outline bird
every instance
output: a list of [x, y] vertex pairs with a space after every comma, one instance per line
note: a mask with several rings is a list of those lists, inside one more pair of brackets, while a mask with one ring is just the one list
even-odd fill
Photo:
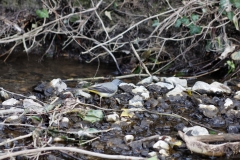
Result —
[[122, 81], [118, 79], [114, 79], [112, 82], [108, 82], [96, 84], [89, 87], [84, 90], [88, 90], [86, 91], [91, 92], [99, 95], [100, 97], [100, 107], [101, 105], [101, 101], [102, 97], [111, 97], [118, 91], [118, 87], [121, 82], [122, 84]]

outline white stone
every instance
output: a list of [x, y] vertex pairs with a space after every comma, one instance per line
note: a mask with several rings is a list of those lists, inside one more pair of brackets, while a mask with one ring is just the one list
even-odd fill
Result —
[[234, 96], [234, 98], [240, 100], [240, 91], [237, 91]]
[[163, 155], [161, 156], [166, 156], [166, 157], [170, 155], [169, 153], [170, 152], [164, 149], [160, 149], [159, 152], [159, 154]]
[[69, 123], [69, 118], [65, 117], [63, 117], [61, 121], [67, 123]]
[[129, 105], [136, 106], [134, 107], [139, 107], [143, 106], [143, 98], [141, 96], [137, 95], [136, 95], [131, 99], [129, 101]]
[[167, 83], [163, 82], [158, 82], [154, 84], [157, 85], [163, 88], [165, 87], [166, 88], [169, 90], [174, 88], [174, 85], [172, 84]]
[[169, 144], [166, 142], [162, 140], [160, 140], [156, 142], [153, 146], [153, 148], [158, 150], [162, 149], [169, 150], [170, 148]]
[[153, 157], [157, 155], [157, 152], [151, 151], [153, 152], [149, 152], [148, 155], [151, 157]]
[[19, 119], [19, 116], [17, 115], [11, 115], [13, 116], [9, 116], [9, 117], [5, 119], [5, 122], [10, 123], [15, 121]]
[[136, 88], [132, 89], [132, 92], [136, 94], [140, 94], [144, 99], [145, 100], [149, 98], [150, 97], [149, 92], [144, 86], [136, 86]]
[[134, 136], [132, 135], [125, 135], [124, 139], [125, 143], [129, 143], [133, 141], [134, 140]]
[[137, 83], [138, 85], [142, 84], [146, 84], [147, 83], [148, 84], [154, 82], [152, 81], [157, 81], [158, 83], [159, 79], [155, 76], [151, 76], [153, 77], [148, 77], [144, 79]]
[[201, 90], [205, 90], [205, 91], [209, 92], [211, 87], [210, 86], [208, 83], [200, 81], [197, 81], [192, 88], [193, 91]]
[[56, 88], [58, 92], [62, 92], [62, 91], [67, 89], [67, 85], [59, 78], [55, 79], [53, 79], [50, 83], [52, 87]]
[[175, 85], [179, 84], [180, 85], [183, 87], [187, 87], [187, 80], [185, 79], [181, 79], [177, 77], [164, 77], [160, 78], [161, 80], [162, 81], [167, 82], [171, 84]]
[[115, 122], [119, 120], [119, 116], [115, 111], [114, 113], [106, 116], [106, 121], [111, 122]]
[[128, 85], [134, 87], [135, 87], [137, 86], [132, 83], [128, 83], [122, 82], [124, 83], [120, 83], [119, 86], [123, 86]]
[[2, 101], [2, 105], [15, 105], [21, 102], [19, 102], [19, 101], [13, 98], [6, 100], [3, 102]]
[[184, 127], [183, 130], [184, 133], [191, 132], [192, 136], [205, 135], [209, 135], [209, 133], [207, 129], [203, 127], [199, 126], [195, 126], [191, 127]]
[[232, 106], [233, 105], [233, 101], [229, 98], [228, 97], [225, 101], [224, 106], [226, 110], [227, 108]]
[[221, 83], [217, 82], [213, 82], [213, 83], [209, 85], [208, 83], [200, 81], [197, 81], [192, 88], [193, 91], [201, 90], [205, 90], [206, 92], [210, 92], [217, 93], [215, 92], [227, 93], [231, 93], [231, 89], [227, 86]]
[[81, 89], [76, 89], [75, 92], [76, 95], [79, 95], [84, 97], [88, 99], [92, 97], [91, 96], [90, 94], [85, 92]]
[[36, 102], [35, 102], [31, 99], [24, 99], [23, 101], [23, 105], [26, 110], [29, 111], [33, 111], [38, 113], [42, 113], [44, 110], [43, 106], [40, 104]]
[[216, 117], [218, 112], [219, 112], [219, 110], [216, 106], [212, 105], [199, 104], [199, 110], [203, 112], [203, 113], [206, 117], [211, 118]]
[[167, 93], [166, 96], [169, 97], [170, 95], [175, 96], [179, 95], [182, 96], [184, 91], [186, 91], [186, 89], [180, 85], [178, 83], [175, 88]]
[[218, 91], [219, 92], [227, 93], [230, 94], [231, 93], [231, 89], [227, 86], [221, 83], [217, 82], [212, 82], [214, 83], [210, 84], [211, 88], [211, 91], [215, 92], [214, 93]]

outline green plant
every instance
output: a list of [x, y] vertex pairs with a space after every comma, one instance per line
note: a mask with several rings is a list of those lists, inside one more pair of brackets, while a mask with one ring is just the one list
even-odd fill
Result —
[[232, 72], [234, 72], [235, 68], [235, 63], [234, 65], [233, 61], [228, 60], [226, 63], [228, 66], [228, 74]]
[[188, 17], [184, 16], [176, 21], [175, 26], [175, 27], [179, 28], [182, 24], [183, 25], [189, 28], [190, 30], [190, 34], [192, 35], [201, 33], [202, 27], [198, 26], [200, 25], [193, 24], [199, 19], [199, 15], [193, 14], [191, 14], [191, 22], [190, 19]]
[[38, 10], [40, 9], [36, 10], [36, 15], [40, 18], [49, 18], [49, 15], [47, 10], [46, 9]]

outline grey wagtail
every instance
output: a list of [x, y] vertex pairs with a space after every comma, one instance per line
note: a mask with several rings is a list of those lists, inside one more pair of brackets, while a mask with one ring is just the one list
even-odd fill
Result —
[[101, 101], [102, 97], [110, 97], [114, 95], [117, 91], [118, 89], [118, 85], [123, 82], [122, 81], [118, 79], [115, 79], [111, 82], [109, 82], [97, 84], [89, 87], [85, 89], [84, 90], [97, 94], [100, 96], [100, 107], [101, 105]]

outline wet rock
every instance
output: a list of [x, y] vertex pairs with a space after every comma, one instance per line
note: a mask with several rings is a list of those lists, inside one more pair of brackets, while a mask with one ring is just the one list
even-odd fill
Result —
[[148, 99], [146, 103], [149, 103], [150, 106], [149, 107], [153, 108], [157, 106], [159, 102], [155, 99], [154, 98], [150, 98], [149, 101]]
[[207, 129], [203, 127], [199, 126], [194, 126], [192, 127], [187, 127], [183, 128], [184, 133], [190, 136], [207, 135], [209, 135], [209, 133]]
[[240, 110], [237, 110], [231, 109], [226, 112], [226, 116], [229, 118], [240, 118]]
[[133, 89], [132, 90], [132, 94], [133, 92], [136, 96], [136, 94], [139, 95], [145, 99], [143, 100], [149, 99], [150, 98], [149, 91], [143, 86], [137, 86]]
[[227, 124], [226, 123], [224, 119], [220, 117], [217, 117], [210, 120], [210, 125], [213, 127], [217, 127], [218, 128], [223, 127]]
[[124, 92], [128, 93], [132, 93], [132, 89], [136, 87], [133, 83], [122, 83], [119, 85], [119, 89], [120, 87]]
[[181, 123], [177, 124], [175, 127], [174, 125], [174, 129], [176, 129], [178, 131], [183, 131], [183, 127], [184, 129], [186, 127], [184, 123]]
[[20, 103], [21, 102], [13, 98], [10, 99], [6, 100], [2, 102], [3, 107], [5, 105], [15, 105]]
[[167, 93], [166, 96], [169, 97], [170, 95], [173, 96], [177, 96], [177, 95], [181, 96], [186, 95], [186, 94], [182, 92], [186, 91], [186, 89], [180, 85], [178, 83], [175, 88]]
[[144, 129], [148, 130], [151, 124], [153, 124], [153, 121], [145, 119], [141, 121], [140, 127]]
[[36, 92], [38, 92], [43, 93], [44, 91], [45, 86], [46, 88], [47, 83], [45, 82], [43, 82], [38, 84], [32, 89]]
[[23, 102], [23, 106], [27, 111], [31, 112], [34, 111], [32, 112], [42, 113], [44, 110], [43, 106], [40, 104], [36, 102], [35, 102], [31, 99], [24, 99]]
[[107, 149], [117, 152], [117, 153], [121, 153], [123, 149], [124, 150], [128, 150], [130, 149], [127, 145], [123, 143], [123, 139], [119, 138], [111, 138], [113, 139], [109, 139], [107, 142], [106, 149]]
[[173, 85], [181, 85], [183, 87], [187, 87], [187, 80], [185, 79], [181, 79], [177, 77], [163, 77], [159, 79], [162, 81], [167, 82]]
[[216, 117], [219, 111], [217, 107], [213, 105], [209, 105], [199, 104], [199, 109], [202, 113], [203, 111], [203, 113], [206, 117], [211, 118]]
[[91, 145], [94, 149], [95, 152], [100, 152], [104, 151], [105, 146], [104, 145], [104, 144], [99, 141], [95, 141], [91, 143]]
[[55, 92], [54, 88], [52, 87], [46, 87], [48, 88], [44, 88], [44, 92], [43, 92], [45, 96], [49, 97], [53, 95]]
[[148, 155], [149, 150], [148, 149], [144, 149], [140, 151], [142, 152], [140, 154], [145, 157], [149, 156]]
[[211, 101], [211, 104], [215, 105], [219, 105], [220, 102], [221, 104], [221, 99], [218, 97], [214, 96]]
[[229, 133], [239, 134], [240, 125], [231, 125], [227, 127], [228, 134]]

